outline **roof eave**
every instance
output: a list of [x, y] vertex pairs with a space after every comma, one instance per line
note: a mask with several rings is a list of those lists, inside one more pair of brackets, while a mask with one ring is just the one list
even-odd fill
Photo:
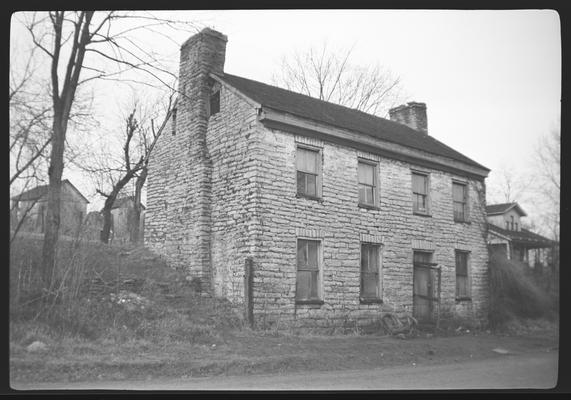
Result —
[[229, 83], [225, 81], [223, 77], [213, 73], [210, 73], [209, 76], [216, 81], [222, 85], [232, 93], [245, 101], [254, 108], [258, 109], [262, 107], [262, 105], [246, 95], [237, 89]]
[[488, 176], [489, 170], [485, 168], [481, 168], [444, 157], [424, 152], [405, 146], [385, 141], [381, 139], [338, 128], [263, 106], [258, 119], [266, 126], [270, 128], [279, 129], [303, 135], [308, 135], [340, 142], [366, 151], [399, 160], [407, 161], [418, 165], [451, 172], [482, 180]]

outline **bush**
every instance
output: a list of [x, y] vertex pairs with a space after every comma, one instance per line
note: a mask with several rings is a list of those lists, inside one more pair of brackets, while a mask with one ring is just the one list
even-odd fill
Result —
[[526, 265], [516, 261], [510, 260], [499, 254], [492, 254], [490, 258], [490, 293], [491, 297], [490, 316], [490, 324], [496, 327], [516, 318], [554, 318], [556, 314], [557, 299], [553, 299], [533, 278]]

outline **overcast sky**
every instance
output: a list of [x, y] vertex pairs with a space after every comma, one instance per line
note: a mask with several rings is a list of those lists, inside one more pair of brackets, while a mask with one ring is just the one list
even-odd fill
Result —
[[[559, 15], [549, 10], [497, 11], [334, 10], [249, 11], [188, 11], [173, 13], [177, 18], [197, 21], [228, 35], [225, 72], [272, 84], [272, 76], [278, 71], [282, 56], [326, 41], [329, 48], [343, 50], [353, 47], [351, 63], [364, 66], [380, 63], [401, 77], [402, 84], [412, 100], [427, 103], [428, 134], [493, 170], [506, 166], [521, 171], [530, 168], [530, 160], [538, 139], [556, 126], [560, 113], [561, 83], [561, 48]], [[174, 43], [158, 37], [148, 41], [148, 45], [162, 48], [178, 63], [178, 47], [189, 35], [180, 31], [179, 36], [173, 35]], [[99, 107], [112, 103], [109, 99], [100, 97]], [[85, 191], [93, 191], [85, 185], [79, 184]]]

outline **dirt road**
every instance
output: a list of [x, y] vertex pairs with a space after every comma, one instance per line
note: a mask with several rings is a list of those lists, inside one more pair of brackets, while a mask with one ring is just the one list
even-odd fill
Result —
[[548, 389], [557, 385], [558, 352], [543, 350], [524, 354], [507, 354], [499, 357], [473, 361], [466, 361], [436, 365], [420, 364], [362, 370], [342, 370], [323, 372], [264, 375], [224, 376], [201, 378], [136, 381], [94, 382], [26, 384], [16, 385], [14, 389], [24, 390], [95, 389], [128, 390], [364, 390], [453, 389], [490, 389], [525, 388]]

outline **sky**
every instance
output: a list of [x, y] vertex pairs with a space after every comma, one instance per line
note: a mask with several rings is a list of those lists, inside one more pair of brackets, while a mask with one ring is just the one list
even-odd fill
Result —
[[[558, 14], [551, 10], [263, 10], [203, 11], [164, 12], [169, 16], [197, 22], [228, 35], [225, 72], [272, 84], [272, 76], [279, 72], [282, 57], [299, 50], [327, 43], [328, 48], [344, 51], [352, 47], [351, 63], [366, 66], [379, 63], [399, 76], [410, 100], [427, 103], [428, 131], [430, 135], [493, 170], [488, 181], [495, 179], [493, 172], [503, 168], [525, 173], [532, 167], [531, 160], [540, 137], [558, 125], [561, 106], [561, 53], [560, 22]], [[158, 36], [148, 38], [145, 45], [162, 50], [163, 55], [177, 66], [179, 46], [191, 35], [187, 32], [177, 32], [169, 40]], [[96, 103], [100, 115], [114, 116], [120, 96], [109, 89], [102, 95], [94, 89], [98, 97]], [[90, 209], [99, 208], [101, 203], [87, 181], [77, 184], [93, 202]]]

